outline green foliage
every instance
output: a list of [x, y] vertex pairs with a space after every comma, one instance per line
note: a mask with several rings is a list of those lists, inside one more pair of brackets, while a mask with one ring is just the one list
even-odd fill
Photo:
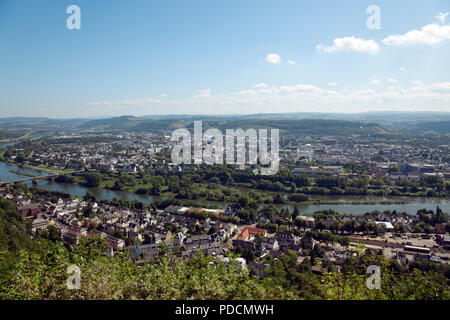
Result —
[[88, 173], [84, 173], [83, 176], [86, 182], [85, 181], [86, 186], [90, 188], [93, 187], [97, 187], [100, 185], [101, 181], [101, 177], [99, 174], [90, 172]]
[[[288, 298], [283, 289], [266, 287], [256, 279], [251, 277], [231, 262], [227, 264], [198, 254], [191, 259], [186, 261], [174, 258], [161, 257], [141, 268], [137, 267], [131, 260], [119, 255], [110, 258], [98, 247], [103, 245], [101, 239], [87, 240], [77, 245], [72, 252], [68, 252], [60, 243], [46, 249], [40, 254], [21, 252], [21, 261], [17, 263], [10, 279], [2, 285], [0, 295], [2, 299], [117, 299], [250, 299]], [[81, 268], [81, 290], [67, 290], [66, 283], [67, 278], [66, 269], [73, 263]]]
[[[380, 256], [365, 256], [344, 262], [342, 272], [334, 272], [323, 276], [312, 274], [309, 258], [300, 263], [296, 253], [289, 251], [276, 259], [269, 256], [264, 258], [266, 266], [265, 277], [261, 279], [251, 276], [247, 270], [243, 270], [234, 262], [235, 255], [229, 255], [229, 262], [225, 263], [213, 257], [206, 257], [199, 253], [189, 260], [183, 260], [175, 256], [167, 256], [167, 247], [162, 246], [159, 255], [152, 262], [139, 267], [128, 257], [128, 253], [117, 251], [112, 258], [108, 253], [109, 245], [100, 237], [82, 237], [78, 244], [68, 249], [59, 240], [59, 235], [53, 227], [33, 239], [29, 231], [29, 225], [22, 220], [15, 206], [11, 201], [2, 199], [0, 205], [0, 299], [32, 299], [36, 300], [83, 299], [115, 299], [119, 300], [128, 299], [283, 299], [448, 299], [447, 279], [449, 269], [428, 264], [411, 264], [408, 269]], [[381, 290], [369, 290], [366, 285], [366, 269], [369, 264], [381, 265]], [[77, 265], [81, 271], [81, 289], [69, 290], [65, 284], [68, 278], [67, 267]], [[312, 262], [324, 256], [324, 249], [316, 245], [312, 251]], [[335, 241], [332, 234], [326, 232], [313, 235], [327, 242]], [[236, 250], [250, 261], [257, 260], [252, 251]], [[323, 258], [322, 265], [334, 271]]]
[[[363, 256], [352, 261], [353, 267], [349, 266], [348, 272], [334, 272], [329, 274], [325, 277], [324, 288], [327, 299], [340, 300], [365, 300], [369, 299], [388, 300], [449, 300], [449, 294], [446, 281], [444, 276], [433, 271], [421, 271], [413, 268], [412, 272], [406, 272], [382, 256], [372, 257]], [[381, 280], [380, 289], [369, 289], [366, 282], [367, 277], [365, 270], [369, 264], [379, 265], [381, 271], [380, 275]]]

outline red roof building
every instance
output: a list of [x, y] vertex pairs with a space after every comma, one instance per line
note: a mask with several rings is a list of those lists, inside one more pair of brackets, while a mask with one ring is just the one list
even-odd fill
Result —
[[244, 229], [238, 237], [240, 239], [247, 240], [250, 236], [261, 235], [259, 236], [264, 237], [267, 235], [267, 231], [266, 229], [250, 227], [248, 227]]

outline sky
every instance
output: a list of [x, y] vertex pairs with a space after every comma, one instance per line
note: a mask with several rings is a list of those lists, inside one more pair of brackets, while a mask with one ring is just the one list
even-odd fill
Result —
[[[190, 114], [238, 114], [294, 112], [342, 112], [347, 113], [373, 111], [450, 111], [450, 4], [448, 0], [408, 1], [354, 0], [337, 1], [263, 0], [86, 0], [0, 0], [0, 117], [45, 117], [58, 118], [103, 117], [125, 115]], [[77, 22], [67, 10], [73, 4], [80, 9], [80, 29], [68, 29], [67, 22]], [[375, 5], [380, 11], [366, 10]]]

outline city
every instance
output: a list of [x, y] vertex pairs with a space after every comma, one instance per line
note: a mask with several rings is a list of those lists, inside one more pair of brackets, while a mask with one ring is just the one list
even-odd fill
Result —
[[334, 317], [341, 311], [362, 316], [374, 309], [406, 318], [418, 308], [429, 310], [431, 299], [444, 308], [450, 297], [450, 31], [450, 8], [447, 0], [413, 1], [364, 0], [334, 1], [279, 0], [117, 1], [98, 0], [24, 1], [0, 0], [0, 117], [0, 304], [11, 302], [14, 313], [28, 310], [38, 314], [36, 300], [46, 307], [62, 307], [63, 315], [80, 303], [106, 302], [94, 308], [102, 318], [140, 310], [152, 317], [162, 310], [162, 319], [184, 319], [258, 316], [275, 320], [298, 316], [305, 310]]
[[[9, 174], [23, 179], [4, 181], [0, 190], [2, 198], [13, 201], [22, 219], [29, 222], [31, 235], [63, 242], [69, 249], [90, 238], [104, 240], [109, 257], [119, 254], [140, 267], [153, 263], [162, 256], [190, 260], [199, 253], [227, 264], [233, 254], [239, 268], [260, 279], [269, 277], [274, 262], [283, 256], [296, 258], [298, 265], [319, 277], [344, 270], [351, 259], [374, 255], [387, 258], [405, 267], [434, 266], [448, 274], [450, 253], [448, 204], [450, 164], [448, 137], [425, 134], [410, 136], [403, 134], [400, 139], [393, 131], [386, 135], [344, 133], [335, 136], [323, 135], [317, 127], [307, 135], [292, 133], [281, 135], [280, 148], [280, 172], [272, 176], [257, 176], [252, 170], [260, 164], [251, 165], [239, 164], [234, 165], [174, 164], [169, 157], [174, 145], [167, 131], [149, 129], [144, 132], [125, 131], [112, 133], [95, 127], [88, 130], [70, 129], [63, 132], [37, 132], [37, 138], [20, 140], [6, 146], [0, 155]], [[388, 208], [396, 205], [406, 210], [368, 210], [355, 213], [345, 212], [345, 205], [366, 208], [381, 204]], [[427, 199], [432, 207], [412, 211], [408, 204], [419, 199]], [[322, 209], [311, 212], [304, 211], [306, 204], [318, 204]], [[122, 198], [104, 198], [100, 190], [108, 190]], [[70, 194], [70, 186], [82, 188], [83, 194]]]

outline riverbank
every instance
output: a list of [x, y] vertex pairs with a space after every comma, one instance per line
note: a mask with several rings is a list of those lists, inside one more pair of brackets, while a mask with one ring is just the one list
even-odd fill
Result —
[[31, 133], [33, 132], [30, 132], [20, 137], [9, 139], [4, 139], [0, 140], [0, 144], [4, 144], [15, 143], [23, 140], [30, 139], [37, 136], [37, 135]]
[[21, 171], [17, 170], [10, 170], [11, 173], [15, 173], [16, 174], [25, 176], [30, 177], [39, 177], [39, 175], [37, 175]]
[[[358, 215], [375, 210], [383, 211], [388, 210], [400, 212], [406, 212], [410, 214], [416, 214], [418, 210], [422, 209], [433, 210], [438, 206], [445, 212], [450, 212], [450, 199], [446, 198], [406, 197], [385, 197], [349, 196], [311, 196], [311, 200], [307, 202], [303, 202], [286, 204], [272, 204], [278, 208], [286, 208], [291, 211], [296, 205], [302, 214], [311, 213], [322, 210], [334, 210], [342, 213]], [[146, 204], [150, 204], [156, 201], [162, 201], [172, 197], [174, 194], [163, 192], [160, 196], [148, 195], [141, 195], [125, 191], [117, 191], [101, 188], [91, 188], [78, 184], [69, 184], [39, 180], [39, 189], [62, 192], [78, 197], [84, 197], [88, 191], [93, 194], [97, 199], [106, 200], [138, 201]], [[27, 177], [21, 174], [25, 172], [29, 174], [40, 175], [43, 173], [29, 169], [22, 169], [15, 165], [7, 164], [0, 162], [0, 181], [7, 181], [19, 180]], [[230, 202], [226, 201], [210, 201], [197, 199], [192, 201], [200, 203], [205, 207], [211, 207], [226, 208]], [[183, 199], [176, 199], [183, 203], [191, 200]], [[10, 171], [15, 170], [20, 171], [21, 175]], [[31, 186], [31, 182], [24, 183]]]

